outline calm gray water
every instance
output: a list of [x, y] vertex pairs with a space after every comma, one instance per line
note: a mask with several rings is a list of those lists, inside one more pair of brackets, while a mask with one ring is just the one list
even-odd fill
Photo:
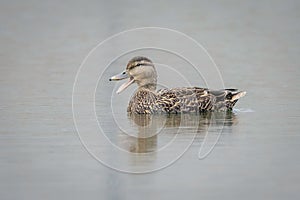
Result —
[[[129, 1], [90, 1], [1, 1], [0, 6], [0, 103], [0, 195], [2, 199], [184, 199], [299, 199], [300, 177], [299, 92], [300, 18], [298, 1], [241, 1], [237, 0], [223, 1], [196, 1], [192, 2], [170, 1], [157, 2], [143, 1], [139, 2]], [[127, 102], [134, 87], [117, 96], [114, 92], [118, 84], [107, 81], [109, 76], [121, 71], [126, 65], [126, 55], [116, 61], [105, 72], [96, 89], [95, 98], [95, 114], [106, 136], [106, 140], [95, 140], [91, 136], [89, 145], [103, 161], [126, 171], [146, 171], [170, 164], [167, 168], [145, 174], [122, 173], [102, 164], [89, 154], [80, 141], [73, 122], [72, 105], [72, 90], [77, 70], [88, 52], [100, 42], [114, 34], [128, 29], [145, 26], [154, 26], [170, 28], [186, 33], [202, 44], [209, 52], [217, 64], [226, 87], [236, 87], [247, 91], [247, 96], [238, 102], [234, 114], [209, 115], [155, 116], [148, 117], [130, 116], [126, 114]], [[205, 159], [198, 159], [199, 150], [208, 133], [208, 148], [218, 139], [216, 146]], [[158, 77], [163, 84], [183, 86], [181, 80], [162, 71]], [[153, 60], [179, 63], [160, 52], [151, 53]], [[182, 70], [189, 83], [202, 85], [201, 80], [197, 81], [195, 73]], [[118, 43], [107, 47], [103, 58], [107, 58], [123, 46]], [[86, 131], [93, 130], [89, 123], [95, 120], [83, 115]], [[97, 73], [88, 74], [87, 78], [105, 70], [105, 66], [99, 66]], [[118, 147], [118, 152], [107, 143], [98, 144], [108, 140]], [[164, 40], [154, 40], [154, 44], [169, 43]], [[87, 108], [79, 104], [76, 108], [80, 111]], [[173, 159], [187, 149], [175, 163]], [[110, 112], [110, 105], [113, 105], [114, 118]], [[136, 38], [132, 38], [128, 43], [134, 43]]]

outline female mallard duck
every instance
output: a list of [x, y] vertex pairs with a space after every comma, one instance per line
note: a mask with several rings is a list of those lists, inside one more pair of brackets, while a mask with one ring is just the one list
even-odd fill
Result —
[[128, 82], [124, 83], [116, 92], [119, 93], [126, 89], [130, 85], [137, 82], [138, 89], [130, 100], [127, 111], [131, 113], [145, 114], [150, 113], [182, 113], [193, 112], [216, 111], [222, 111], [231, 110], [237, 101], [247, 93], [245, 92], [234, 89], [210, 90], [206, 88], [192, 87], [188, 87], [168, 89], [162, 89], [156, 92], [157, 78], [157, 74], [154, 65], [151, 60], [145, 57], [133, 57], [128, 63], [125, 71], [110, 78], [110, 81], [116, 81], [129, 78]]

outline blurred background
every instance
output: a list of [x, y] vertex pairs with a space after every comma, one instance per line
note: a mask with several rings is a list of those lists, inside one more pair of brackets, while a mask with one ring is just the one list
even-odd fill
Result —
[[[0, 0], [0, 145], [0, 199], [173, 199], [221, 199], [298, 199], [300, 186], [300, 163], [299, 158], [300, 144], [299, 125], [300, 113], [299, 97], [300, 13], [300, 2], [296, 0], [274, 0], [246, 1], [242, 0], [184, 1], [58, 1], [10, 1]], [[144, 26], [152, 26], [168, 28], [180, 31], [190, 36], [203, 45], [214, 59], [220, 70], [225, 86], [240, 88], [247, 91], [247, 96], [238, 102], [236, 116], [238, 123], [232, 126], [230, 131], [223, 134], [213, 152], [204, 160], [197, 160], [199, 143], [195, 142], [182, 158], [169, 167], [154, 173], [139, 175], [126, 174], [115, 171], [102, 165], [90, 156], [81, 144], [75, 129], [72, 116], [72, 89], [76, 73], [82, 61], [93, 47], [110, 36], [125, 30]], [[114, 51], [113, 45], [107, 52]]]

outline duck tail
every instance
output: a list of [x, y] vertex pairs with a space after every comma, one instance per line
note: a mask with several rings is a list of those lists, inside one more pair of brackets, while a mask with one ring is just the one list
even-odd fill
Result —
[[227, 109], [231, 110], [234, 106], [238, 100], [239, 99], [247, 94], [246, 93], [245, 91], [239, 91], [231, 89], [226, 89], [228, 93], [227, 93], [226, 97], [225, 104], [227, 108]]
[[232, 97], [228, 100], [232, 102], [233, 102], [246, 95], [246, 92], [244, 91], [240, 91], [235, 93], [230, 93], [233, 95], [229, 95]]

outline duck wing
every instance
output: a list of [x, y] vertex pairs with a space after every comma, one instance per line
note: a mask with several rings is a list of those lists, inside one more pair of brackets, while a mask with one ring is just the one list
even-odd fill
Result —
[[188, 112], [199, 112], [199, 110], [211, 110], [212, 108], [213, 103], [210, 101], [214, 100], [209, 96], [208, 89], [204, 88], [192, 87], [185, 87], [183, 88], [163, 89], [158, 91], [158, 101], [160, 106], [164, 111], [169, 113]]
[[197, 112], [215, 110], [226, 110], [230, 109], [234, 106], [238, 99], [245, 95], [247, 92], [240, 92], [236, 89], [211, 90], [206, 88], [192, 87], [183, 87], [185, 88], [162, 89], [157, 92], [159, 97], [157, 101], [159, 105], [164, 111], [169, 113], [186, 112]]

